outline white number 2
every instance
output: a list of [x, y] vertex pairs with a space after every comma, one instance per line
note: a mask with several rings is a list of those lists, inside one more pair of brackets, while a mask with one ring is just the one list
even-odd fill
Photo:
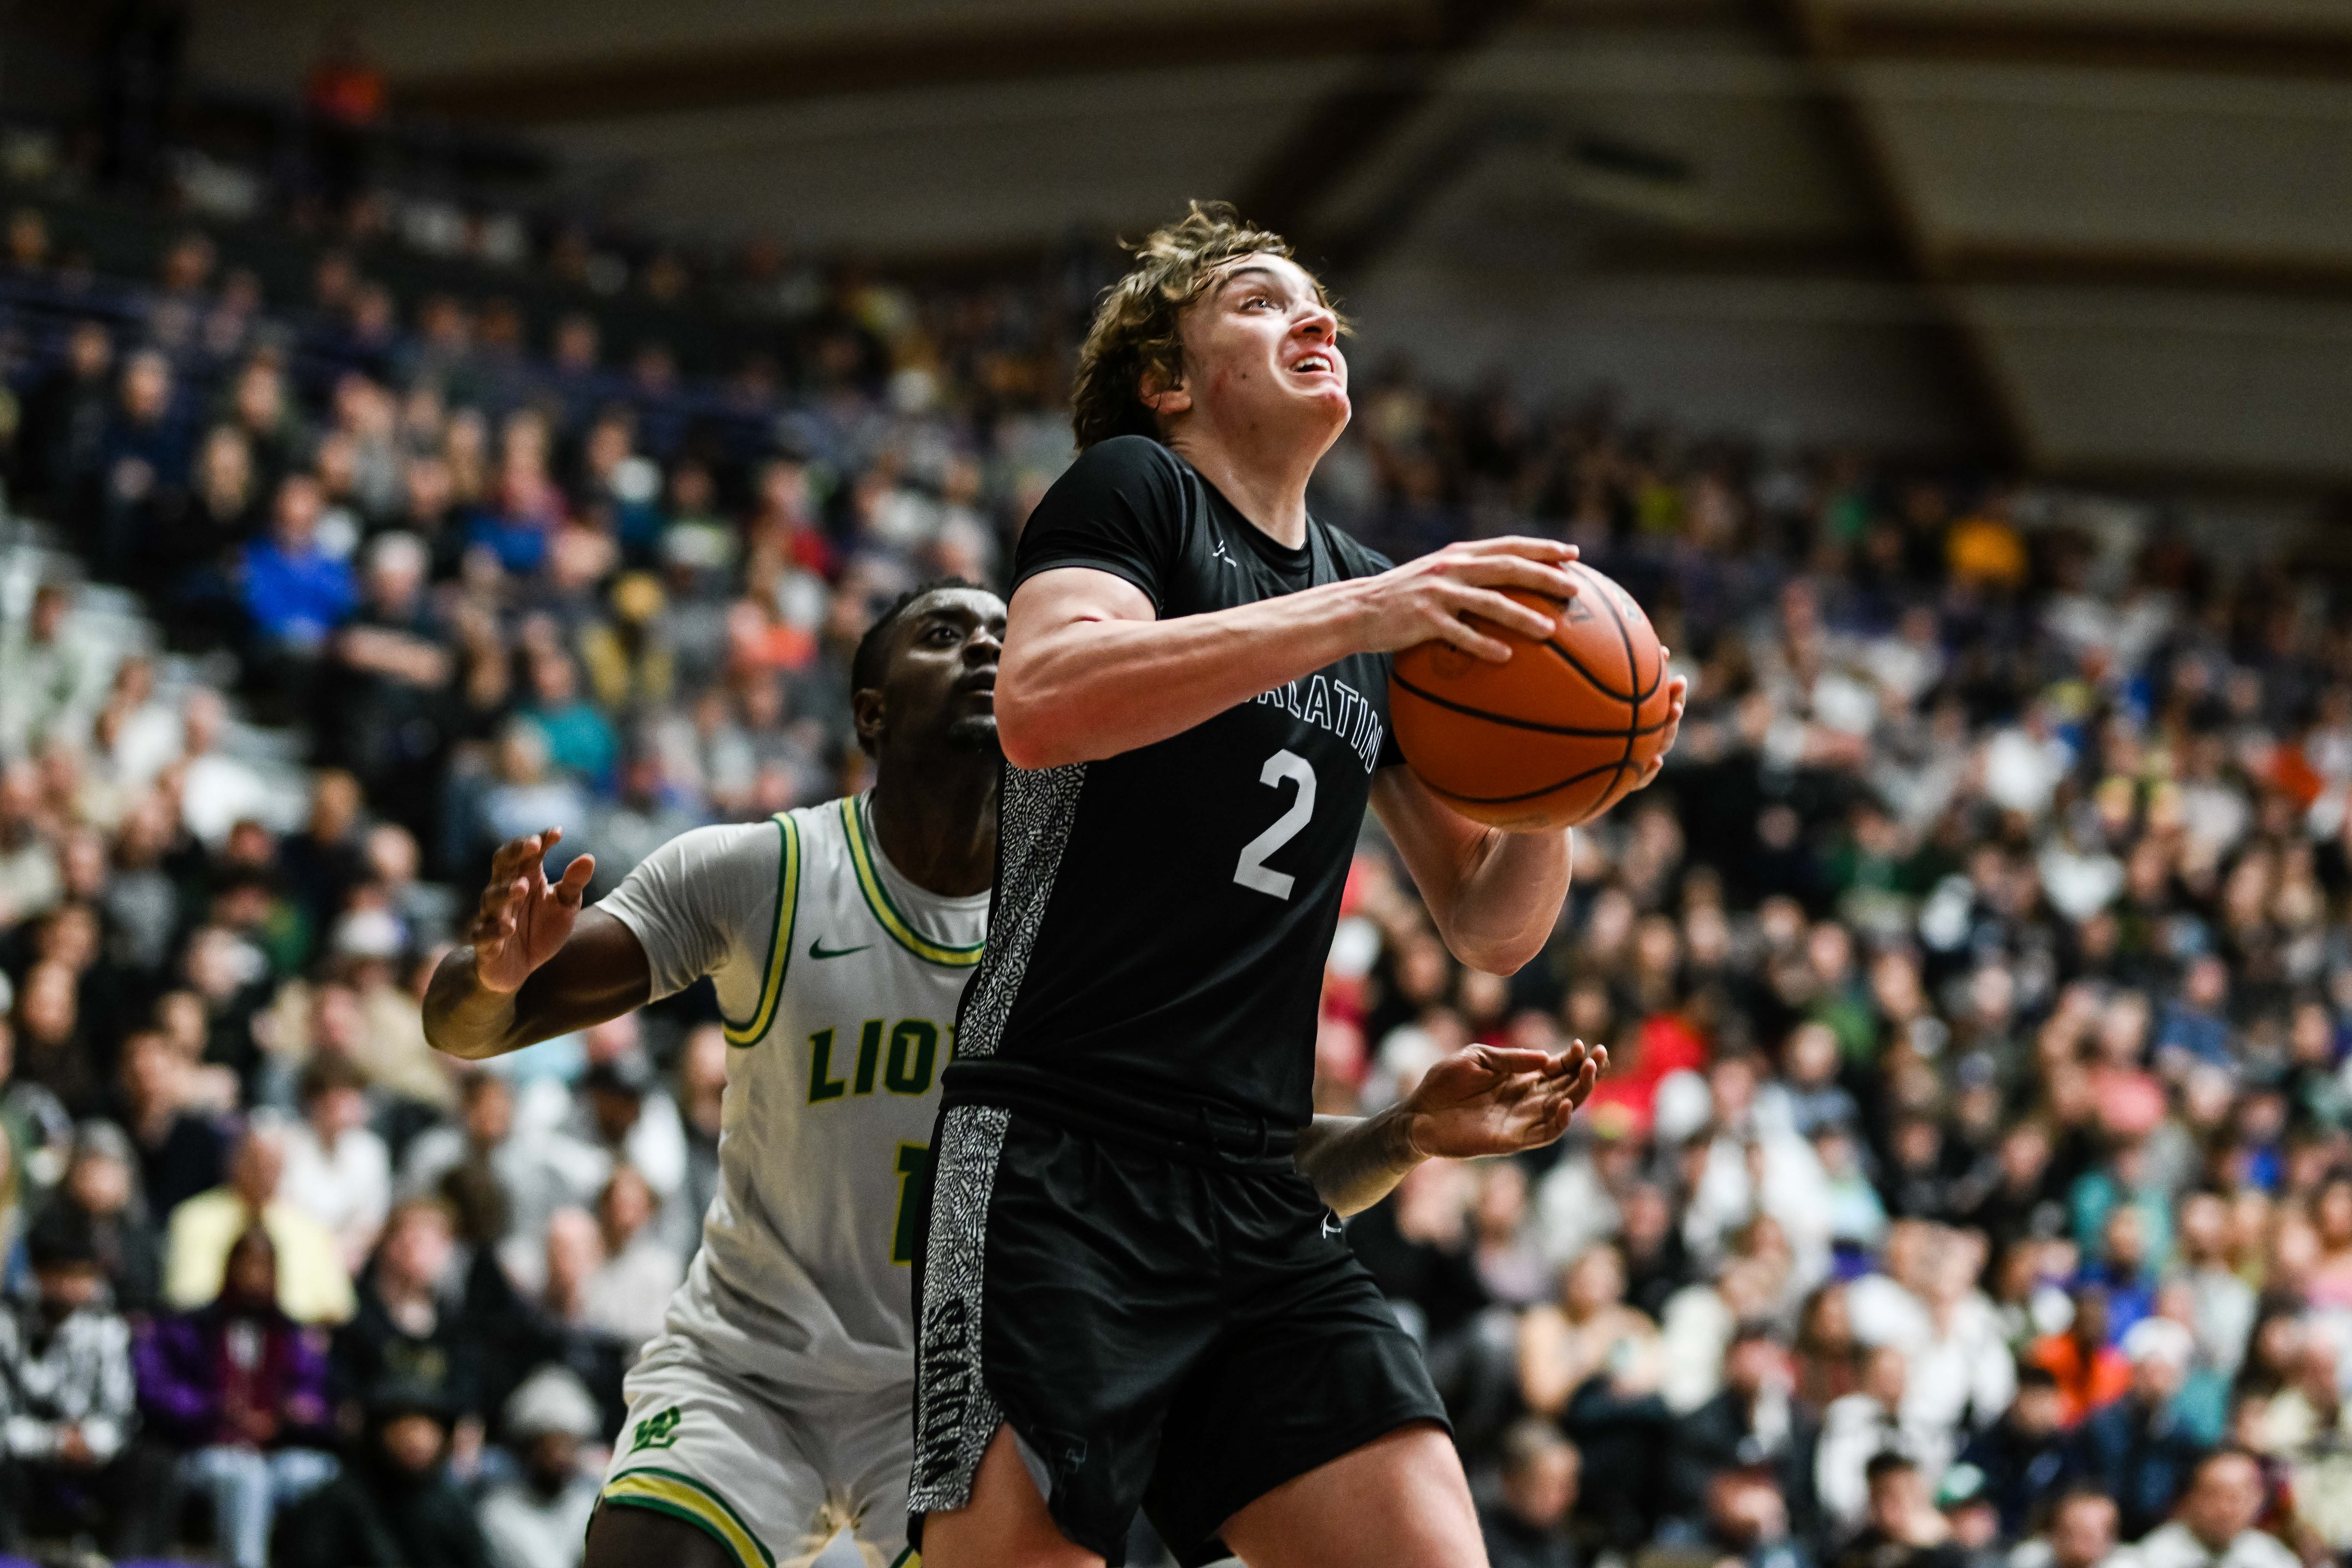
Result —
[[1241, 885], [1287, 901], [1296, 884], [1294, 876], [1271, 870], [1265, 864], [1267, 858], [1304, 829], [1313, 815], [1318, 783], [1311, 763], [1286, 748], [1267, 758], [1260, 775], [1262, 784], [1276, 787], [1286, 779], [1298, 787], [1293, 805], [1266, 829], [1243, 847], [1234, 879]]

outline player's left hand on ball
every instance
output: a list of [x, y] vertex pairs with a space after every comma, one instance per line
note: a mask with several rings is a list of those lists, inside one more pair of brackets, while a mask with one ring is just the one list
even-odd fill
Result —
[[1408, 1117], [1407, 1135], [1414, 1153], [1426, 1157], [1465, 1158], [1509, 1153], [1549, 1144], [1564, 1133], [1576, 1109], [1583, 1103], [1608, 1064], [1607, 1049], [1578, 1040], [1558, 1054], [1510, 1047], [1472, 1046], [1444, 1058], [1432, 1068], [1402, 1108]]
[[[1688, 686], [1687, 677], [1674, 676], [1667, 685], [1668, 710], [1663, 742], [1645, 766], [1634, 788], [1646, 787], [1658, 776], [1677, 739], [1686, 703]], [[1662, 666], [1670, 657], [1670, 650], [1661, 647], [1660, 655]]]

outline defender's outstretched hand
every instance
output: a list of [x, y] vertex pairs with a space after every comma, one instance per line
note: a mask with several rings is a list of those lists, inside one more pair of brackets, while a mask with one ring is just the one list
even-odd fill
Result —
[[1588, 1047], [1579, 1039], [1557, 1055], [1518, 1047], [1471, 1046], [1435, 1063], [1401, 1108], [1407, 1117], [1406, 1133], [1412, 1153], [1424, 1157], [1465, 1158], [1512, 1153], [1549, 1144], [1563, 1135], [1577, 1108], [1584, 1102], [1609, 1062], [1606, 1047]]
[[502, 845], [493, 858], [490, 877], [466, 937], [473, 951], [476, 982], [483, 990], [506, 996], [518, 992], [530, 974], [555, 954], [572, 932], [595, 864], [593, 855], [582, 855], [570, 862], [560, 879], [551, 884], [544, 875], [544, 856], [563, 836], [559, 826]]

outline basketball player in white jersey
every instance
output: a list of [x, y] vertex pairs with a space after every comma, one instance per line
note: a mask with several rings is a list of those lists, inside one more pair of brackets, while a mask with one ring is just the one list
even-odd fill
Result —
[[909, 1272], [937, 1098], [959, 997], [982, 948], [993, 868], [998, 767], [992, 695], [1006, 607], [985, 589], [949, 583], [916, 591], [890, 607], [859, 645], [851, 671], [857, 741], [877, 761], [873, 791], [751, 825], [701, 827], [667, 843], [593, 908], [580, 908], [594, 862], [583, 855], [551, 882], [542, 863], [561, 829], [517, 840], [499, 850], [467, 946], [444, 961], [425, 1001], [427, 1036], [438, 1049], [478, 1060], [590, 1025], [712, 976], [731, 1047], [720, 1137], [720, 1184], [689, 1274], [625, 1385], [630, 1402], [588, 1542], [591, 1568], [768, 1568], [808, 1562], [845, 1526], [874, 1568], [907, 1563], [905, 1496], [912, 1446]]
[[[958, 582], [920, 587], [891, 606], [860, 644], [851, 668], [856, 737], [876, 762], [872, 791], [753, 825], [698, 828], [662, 847], [596, 907], [582, 909], [593, 859], [580, 856], [552, 882], [542, 868], [559, 828], [501, 847], [467, 938], [436, 972], [425, 1003], [425, 1032], [436, 1049], [478, 1060], [599, 1022], [712, 976], [731, 1046], [719, 1151], [721, 1179], [692, 1268], [625, 1384], [630, 1405], [589, 1535], [586, 1568], [800, 1568], [846, 1527], [871, 1568], [917, 1564], [906, 1539], [906, 1499], [914, 1450], [911, 1269], [928, 1177], [929, 1143], [959, 998], [982, 951], [994, 868], [999, 770], [992, 690], [1007, 611], [994, 594]], [[1438, 1065], [1408, 1100], [1342, 1141], [1360, 1155], [1330, 1179], [1385, 1185], [1421, 1157], [1507, 1152], [1556, 1139], [1606, 1057], [1577, 1046], [1559, 1055], [1475, 1046]]]

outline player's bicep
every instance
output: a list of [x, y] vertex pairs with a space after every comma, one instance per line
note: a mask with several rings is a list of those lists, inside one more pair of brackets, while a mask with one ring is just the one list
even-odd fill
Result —
[[1034, 642], [1076, 626], [1111, 621], [1153, 622], [1158, 618], [1153, 601], [1142, 587], [1125, 575], [1099, 567], [1072, 565], [1045, 569], [1027, 578], [1016, 589], [1009, 605], [1006, 646], [1008, 658], [1016, 645]]

